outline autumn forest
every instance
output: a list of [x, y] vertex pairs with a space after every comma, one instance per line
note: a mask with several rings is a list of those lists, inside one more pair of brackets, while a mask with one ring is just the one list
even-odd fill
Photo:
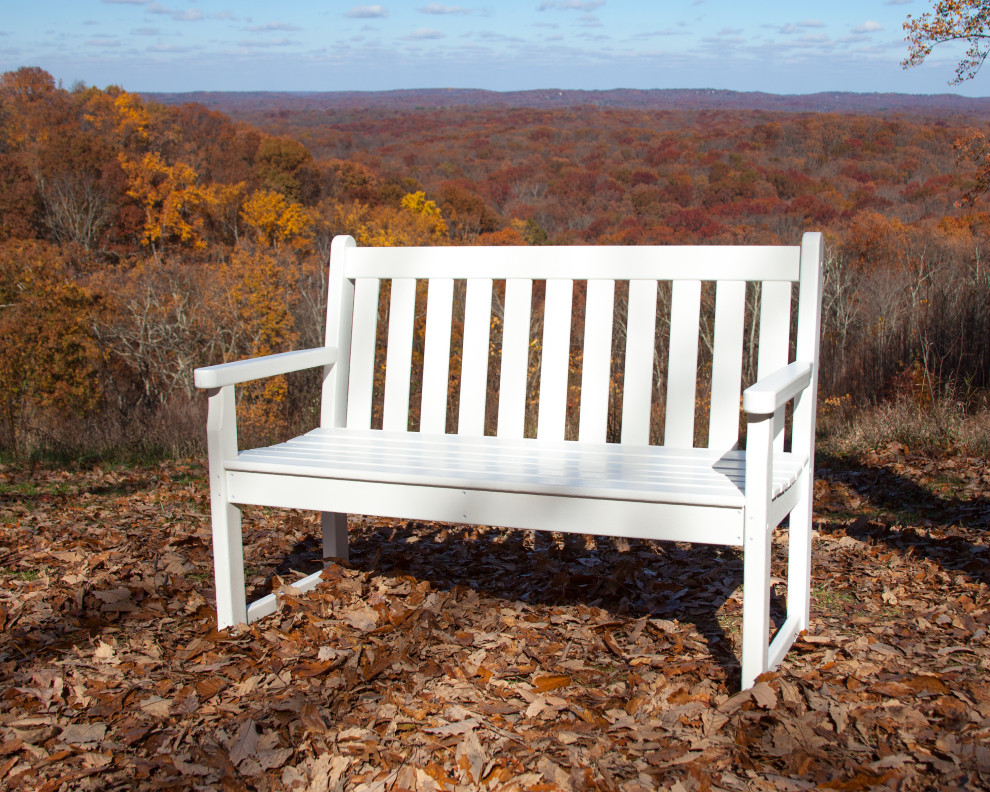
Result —
[[[583, 792], [990, 789], [990, 545], [990, 243], [988, 101], [831, 94], [792, 99], [725, 92], [384, 92], [380, 95], [138, 95], [118, 87], [61, 86], [40, 67], [0, 74], [0, 790], [161, 790], [360, 792]], [[742, 549], [348, 515], [349, 559], [325, 559], [320, 514], [245, 506], [242, 537], [248, 599], [278, 592], [275, 614], [218, 632], [205, 438], [207, 398], [192, 385], [195, 366], [323, 344], [330, 240], [349, 233], [362, 245], [797, 244], [804, 230], [824, 231], [826, 250], [814, 498], [811, 622], [778, 668], [741, 693]], [[237, 429], [243, 448], [317, 423], [318, 373], [303, 372], [238, 388]], [[782, 524], [773, 543], [770, 617], [783, 623], [789, 558]], [[457, 405], [465, 287], [454, 287], [449, 412]], [[415, 429], [423, 345], [414, 333], [409, 421]], [[703, 288], [699, 384], [706, 371], [708, 283]], [[539, 382], [539, 341], [532, 342], [528, 385]], [[612, 384], [620, 388], [622, 343], [613, 343]], [[318, 571], [321, 585], [302, 594], [292, 581]], [[580, 389], [568, 393], [568, 432], [580, 407]], [[583, 331], [581, 283], [574, 282], [575, 323]], [[753, 287], [746, 294], [748, 328], [760, 303]], [[752, 381], [753, 343], [744, 349], [743, 378]], [[654, 361], [666, 360], [662, 326], [655, 336]], [[614, 290], [618, 327], [629, 288]], [[581, 340], [572, 337], [572, 375], [581, 364]], [[493, 290], [493, 340], [504, 283]], [[379, 304], [378, 341], [386, 334], [387, 305]], [[533, 323], [543, 315], [539, 287], [533, 289]], [[502, 353], [490, 342], [489, 383]], [[666, 373], [654, 363], [655, 393]]]
[[[797, 243], [803, 230], [824, 230], [827, 241], [821, 409], [838, 417], [860, 405], [901, 401], [921, 410], [947, 404], [961, 414], [985, 409], [990, 377], [990, 273], [982, 255], [990, 238], [990, 215], [981, 196], [989, 177], [979, 169], [987, 146], [973, 117], [920, 110], [834, 113], [678, 107], [669, 110], [595, 104], [572, 106], [281, 107], [275, 100], [219, 109], [140, 96], [116, 87], [64, 89], [38, 67], [0, 76], [0, 452], [16, 455], [42, 450], [95, 454], [124, 445], [150, 450], [187, 449], [202, 437], [203, 401], [191, 385], [194, 366], [321, 343], [328, 244], [335, 234], [348, 233], [363, 245]], [[264, 433], [311, 419], [314, 404], [280, 379], [245, 393], [245, 432]]]

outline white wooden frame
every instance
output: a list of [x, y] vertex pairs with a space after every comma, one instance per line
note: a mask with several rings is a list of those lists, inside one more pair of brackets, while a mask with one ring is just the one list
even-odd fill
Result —
[[[744, 554], [742, 687], [751, 687], [760, 673], [776, 667], [809, 621], [814, 440], [819, 347], [822, 235], [809, 232], [799, 246], [358, 248], [351, 237], [336, 237], [331, 252], [326, 342], [323, 347], [196, 369], [195, 383], [209, 392], [208, 442], [218, 623], [219, 629], [261, 618], [277, 609], [275, 595], [246, 603], [239, 505], [251, 504], [321, 511], [324, 557], [347, 557], [347, 513], [740, 546]], [[239, 383], [312, 367], [323, 368], [321, 427], [286, 443], [262, 449], [238, 451], [234, 387]], [[694, 448], [700, 300], [704, 281], [716, 281], [714, 344], [708, 448]], [[664, 447], [649, 445], [658, 281], [672, 281]], [[621, 443], [605, 443], [616, 280], [629, 282]], [[573, 291], [575, 280], [588, 282], [578, 440], [564, 440]], [[535, 437], [523, 437], [533, 280], [545, 280], [539, 415]], [[506, 281], [497, 436], [483, 436], [493, 282]], [[456, 279], [467, 279], [461, 393], [456, 434], [445, 434], [453, 289]], [[429, 279], [420, 432], [408, 432], [413, 309], [418, 279]], [[789, 515], [787, 617], [770, 641], [770, 553], [773, 530]], [[371, 428], [379, 280], [392, 280], [382, 429]], [[740, 392], [747, 281], [761, 284], [757, 383]], [[748, 421], [745, 450], [738, 449], [739, 401]], [[790, 338], [793, 287], [797, 287], [797, 338]], [[792, 404], [791, 448], [785, 452], [785, 409]], [[319, 584], [318, 572], [293, 584], [301, 591]]]

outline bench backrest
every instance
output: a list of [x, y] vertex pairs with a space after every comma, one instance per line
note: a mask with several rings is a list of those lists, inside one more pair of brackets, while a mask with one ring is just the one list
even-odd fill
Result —
[[[326, 344], [341, 349], [339, 361], [324, 382], [322, 425], [371, 429], [377, 366], [382, 365], [381, 343], [386, 342], [383, 399], [379, 394], [382, 430], [407, 431], [410, 417], [410, 387], [416, 371], [423, 379], [418, 431], [440, 433], [447, 431], [452, 328], [457, 323], [456, 343], [461, 348], [456, 433], [484, 435], [491, 362], [497, 361], [497, 435], [523, 438], [527, 411], [527, 385], [534, 349], [539, 350], [539, 392], [535, 434], [539, 439], [564, 440], [569, 397], [579, 416], [576, 438], [583, 442], [649, 444], [651, 421], [662, 405], [663, 444], [674, 448], [695, 446], [696, 403], [709, 400], [707, 446], [722, 452], [738, 445], [744, 349], [756, 349], [756, 377], [768, 374], [795, 358], [817, 364], [820, 315], [821, 234], [806, 234], [800, 246], [489, 247], [359, 248], [351, 237], [336, 237], [331, 250]], [[795, 408], [795, 439], [814, 421], [814, 395]], [[667, 340], [666, 389], [658, 389], [655, 360], [658, 332]], [[620, 412], [620, 437], [607, 438], [610, 399]], [[575, 302], [583, 315], [583, 339], [574, 334]], [[699, 345], [703, 350], [705, 392], [699, 393]], [[421, 367], [413, 368], [413, 346], [422, 354]], [[384, 305], [387, 309], [387, 332], [378, 328]], [[658, 316], [658, 292], [670, 310]], [[758, 302], [758, 310], [747, 313], [747, 303]], [[797, 306], [797, 321], [792, 321], [792, 300]]]

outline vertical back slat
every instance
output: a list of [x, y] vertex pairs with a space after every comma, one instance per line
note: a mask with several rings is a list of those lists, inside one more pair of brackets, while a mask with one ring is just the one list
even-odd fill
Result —
[[626, 444], [648, 445], [651, 410], [658, 285], [655, 280], [634, 280], [629, 282], [629, 289], [622, 413], [621, 443]]
[[415, 307], [416, 280], [412, 278], [392, 279], [391, 286], [383, 414], [382, 429], [390, 431], [406, 431], [408, 427], [412, 345]]
[[580, 406], [579, 439], [583, 442], [605, 443], [606, 439], [611, 359], [611, 350], [615, 284], [614, 280], [590, 280], [587, 284]]
[[338, 236], [332, 241], [329, 268], [326, 331], [325, 342], [328, 347], [338, 347], [338, 359], [335, 365], [324, 371], [323, 394], [321, 409], [321, 426], [337, 428], [346, 426], [347, 392], [350, 369], [351, 336], [354, 305], [354, 284], [345, 274], [347, 252], [357, 247], [354, 238], [347, 236]]
[[[758, 378], [767, 376], [787, 364], [790, 328], [791, 283], [784, 281], [775, 281], [762, 283], [757, 374]], [[778, 451], [783, 450], [784, 438], [784, 412], [779, 410], [774, 423], [774, 448]]]
[[801, 396], [793, 414], [793, 451], [810, 452], [814, 446], [814, 433], [817, 398], [817, 388], [821, 317], [821, 304], [823, 243], [821, 233], [804, 233], [802, 240], [797, 334], [796, 341], [796, 360], [815, 362], [815, 369], [811, 386], [805, 394]]
[[664, 442], [665, 447], [690, 448], [693, 444], [701, 293], [701, 282], [696, 280], [673, 281], [671, 303], [671, 326], [670, 330]]
[[759, 335], [757, 378], [763, 378], [787, 364], [790, 324], [791, 283], [784, 281], [773, 281], [762, 283]]
[[572, 306], [573, 281], [568, 279], [554, 279], [546, 281], [543, 342], [541, 361], [541, 371], [537, 438], [549, 440], [563, 440], [565, 431]]
[[428, 284], [422, 397], [421, 408], [420, 431], [431, 433], [444, 433], [446, 425], [446, 416], [449, 379], [449, 364], [454, 280], [447, 278], [432, 278]]
[[532, 281], [528, 279], [511, 279], [506, 281], [499, 395], [498, 424], [497, 432], [499, 436], [521, 438], [524, 433], [531, 305], [532, 297]]
[[711, 400], [708, 447], [714, 450], [727, 451], [737, 446], [739, 436], [740, 405], [746, 286], [745, 281], [719, 281], [716, 288], [716, 293], [711, 390]]
[[492, 279], [470, 279], [467, 283], [458, 426], [458, 434], [479, 436], [484, 434], [485, 403], [486, 399], [492, 295]]
[[347, 405], [347, 424], [348, 428], [370, 429], [371, 421], [374, 374], [375, 339], [377, 326], [379, 289], [380, 280], [371, 278], [363, 278], [356, 281], [352, 330], [349, 387]]

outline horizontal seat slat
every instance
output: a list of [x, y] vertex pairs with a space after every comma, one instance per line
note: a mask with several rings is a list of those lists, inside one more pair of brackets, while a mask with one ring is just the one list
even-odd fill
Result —
[[[283, 444], [243, 452], [225, 464], [227, 470], [304, 476], [314, 478], [410, 483], [425, 486], [495, 491], [537, 493], [662, 503], [700, 504], [736, 508], [744, 506], [744, 452], [735, 451], [722, 455], [705, 450], [602, 444], [592, 446], [573, 441], [549, 442], [533, 440], [394, 432], [317, 429]], [[806, 461], [782, 452], [775, 457], [774, 496], [781, 494], [796, 480]]]

